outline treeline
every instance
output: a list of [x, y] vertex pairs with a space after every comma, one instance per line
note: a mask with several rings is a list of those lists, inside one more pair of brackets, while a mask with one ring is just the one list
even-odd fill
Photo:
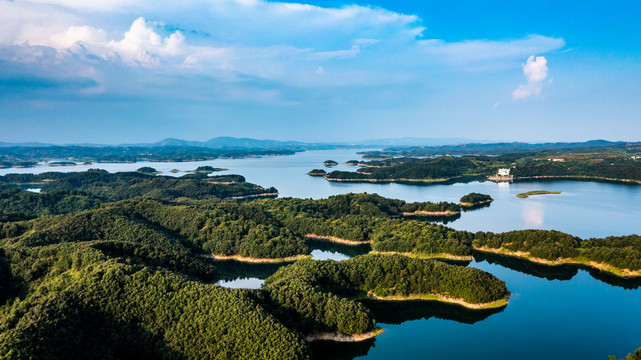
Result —
[[582, 160], [575, 160], [569, 159], [563, 162], [559, 162], [540, 160], [538, 161], [532, 160], [517, 166], [513, 169], [513, 176], [518, 177], [551, 176], [582, 176], [599, 177], [613, 179], [624, 179], [641, 180], [641, 161], [634, 160], [629, 158], [614, 157], [612, 158], [606, 158], [599, 162], [594, 162]]
[[15, 146], [17, 147], [0, 147], [0, 162], [4, 167], [11, 166], [31, 166], [32, 162], [54, 159], [64, 159], [87, 162], [135, 162], [142, 161], [175, 162], [211, 160], [219, 158], [239, 158], [251, 156], [276, 155], [294, 155], [294, 151], [287, 149], [277, 149], [227, 148], [221, 149], [191, 146], [164, 146], [150, 147], [128, 146], [64, 146], [30, 147]]
[[97, 197], [81, 191], [72, 190], [68, 191], [55, 191], [48, 193], [36, 193], [22, 190], [16, 187], [6, 187], [0, 186], [0, 221], [7, 221], [8, 219], [21, 220], [33, 218], [46, 215], [52, 215], [72, 213], [94, 208], [104, 201]]
[[435, 294], [457, 299], [462, 299], [470, 303], [487, 303], [506, 298], [509, 294], [504, 282], [499, 280], [490, 274], [477, 269], [450, 265], [439, 261], [418, 259], [397, 255], [364, 255], [352, 259], [338, 262], [330, 260], [324, 261], [304, 260], [280, 269], [265, 282], [264, 290], [268, 292], [267, 300], [280, 311], [275, 314], [290, 326], [299, 328], [302, 332], [319, 331], [339, 331], [345, 334], [363, 333], [371, 329], [375, 323], [372, 313], [362, 304], [349, 299], [363, 293], [372, 292], [380, 296], [403, 296]]

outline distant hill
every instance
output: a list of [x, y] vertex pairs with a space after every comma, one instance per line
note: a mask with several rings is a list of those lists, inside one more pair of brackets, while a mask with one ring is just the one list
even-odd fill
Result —
[[320, 146], [325, 144], [317, 144], [292, 141], [262, 140], [247, 138], [223, 137], [218, 137], [205, 141], [189, 141], [172, 138], [168, 138], [156, 143], [148, 144], [139, 144], [139, 146], [159, 147], [160, 146], [174, 146], [189, 147], [194, 146], [212, 148], [241, 148], [245, 149], [249, 148], [256, 149], [265, 149], [302, 148], [310, 146]]
[[371, 152], [370, 155], [405, 156], [459, 155], [497, 155], [513, 153], [524, 153], [546, 151], [599, 150], [597, 149], [612, 148], [626, 149], [633, 148], [641, 148], [641, 142], [614, 142], [603, 140], [590, 140], [592, 141], [580, 142], [535, 143], [535, 144], [519, 142], [485, 143], [471, 143], [455, 145], [427, 146], [416, 146], [410, 147], [394, 146], [378, 152]]
[[24, 142], [18, 143], [0, 142], [0, 147], [44, 147], [57, 146], [54, 144], [43, 143], [37, 142]]

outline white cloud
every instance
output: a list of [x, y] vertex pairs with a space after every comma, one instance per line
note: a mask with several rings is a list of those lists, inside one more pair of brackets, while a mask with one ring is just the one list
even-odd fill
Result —
[[547, 61], [544, 56], [533, 56], [532, 54], [522, 66], [523, 73], [527, 79], [527, 84], [523, 85], [519, 85], [513, 92], [511, 96], [515, 99], [520, 99], [535, 95], [539, 95], [542, 89], [543, 81], [547, 78], [548, 72]]
[[[444, 66], [453, 71], [472, 69], [486, 71], [516, 67], [523, 58], [532, 53], [543, 53], [565, 46], [562, 39], [533, 35], [521, 39], [503, 40], [475, 40], [451, 42], [435, 39], [423, 41], [425, 28], [418, 17], [367, 6], [351, 5], [333, 8], [297, 3], [285, 3], [262, 0], [187, 0], [180, 2], [157, 2], [149, 0], [38, 0], [0, 1], [0, 49], [5, 48], [0, 57], [7, 61], [21, 62], [20, 58], [9, 54], [19, 47], [40, 46], [49, 48], [46, 68], [43, 64], [42, 71], [56, 73], [55, 65], [65, 69], [62, 74], [73, 68], [87, 69], [87, 75], [104, 85], [105, 91], [123, 92], [123, 86], [108, 87], [113, 75], [126, 67], [131, 82], [134, 75], [156, 85], [171, 78], [207, 79], [209, 86], [243, 86], [261, 89], [266, 86], [284, 88], [399, 85], [411, 82], [424, 84], [433, 72], [445, 73], [440, 69], [434, 70], [435, 65]], [[318, 70], [332, 68], [321, 77]], [[159, 91], [158, 86], [147, 93]]]

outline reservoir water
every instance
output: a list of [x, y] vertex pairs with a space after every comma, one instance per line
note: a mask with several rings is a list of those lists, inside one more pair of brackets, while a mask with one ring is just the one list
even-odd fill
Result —
[[[508, 259], [477, 257], [470, 265], [492, 273], [506, 282], [512, 294], [508, 306], [501, 311], [472, 311], [453, 306], [429, 302], [393, 303], [372, 305], [380, 325], [385, 331], [375, 339], [357, 344], [318, 343], [314, 346], [315, 358], [324, 359], [533, 359], [572, 359], [607, 360], [607, 355], [615, 355], [619, 358], [641, 346], [641, 289], [638, 282], [622, 281], [596, 272], [571, 267], [551, 268]], [[249, 181], [266, 187], [275, 186], [282, 197], [325, 198], [332, 195], [353, 192], [377, 193], [383, 196], [411, 201], [457, 201], [460, 197], [470, 192], [489, 193], [495, 200], [489, 207], [462, 213], [461, 217], [447, 224], [453, 228], [472, 231], [484, 230], [497, 232], [531, 228], [560, 230], [584, 238], [641, 233], [641, 186], [609, 183], [574, 181], [519, 182], [511, 184], [497, 184], [489, 182], [426, 186], [391, 184], [334, 183], [304, 174], [313, 168], [325, 168], [321, 162], [332, 159], [340, 163], [361, 157], [353, 150], [305, 151], [297, 155], [239, 159], [223, 159], [203, 162], [112, 164], [79, 165], [74, 167], [50, 167], [46, 165], [23, 169], [0, 169], [0, 175], [14, 172], [83, 171], [89, 168], [101, 168], [111, 171], [132, 171], [143, 166], [151, 166], [167, 175], [183, 175], [168, 173], [171, 169], [190, 170], [205, 164], [230, 170], [215, 174], [242, 174]], [[273, 265], [249, 265], [230, 262], [226, 277], [218, 283], [232, 287], [260, 287], [262, 281], [278, 268]], [[314, 258], [342, 260], [367, 251], [317, 242], [311, 244]], [[557, 195], [542, 195], [521, 199], [514, 195], [531, 190], [563, 191]], [[353, 166], [339, 165], [331, 169], [356, 170]]]

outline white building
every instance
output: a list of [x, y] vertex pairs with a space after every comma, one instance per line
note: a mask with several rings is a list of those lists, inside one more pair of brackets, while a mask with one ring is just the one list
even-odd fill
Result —
[[509, 176], [510, 174], [510, 169], [508, 168], [500, 168], [498, 171], [498, 175], [501, 176]]

